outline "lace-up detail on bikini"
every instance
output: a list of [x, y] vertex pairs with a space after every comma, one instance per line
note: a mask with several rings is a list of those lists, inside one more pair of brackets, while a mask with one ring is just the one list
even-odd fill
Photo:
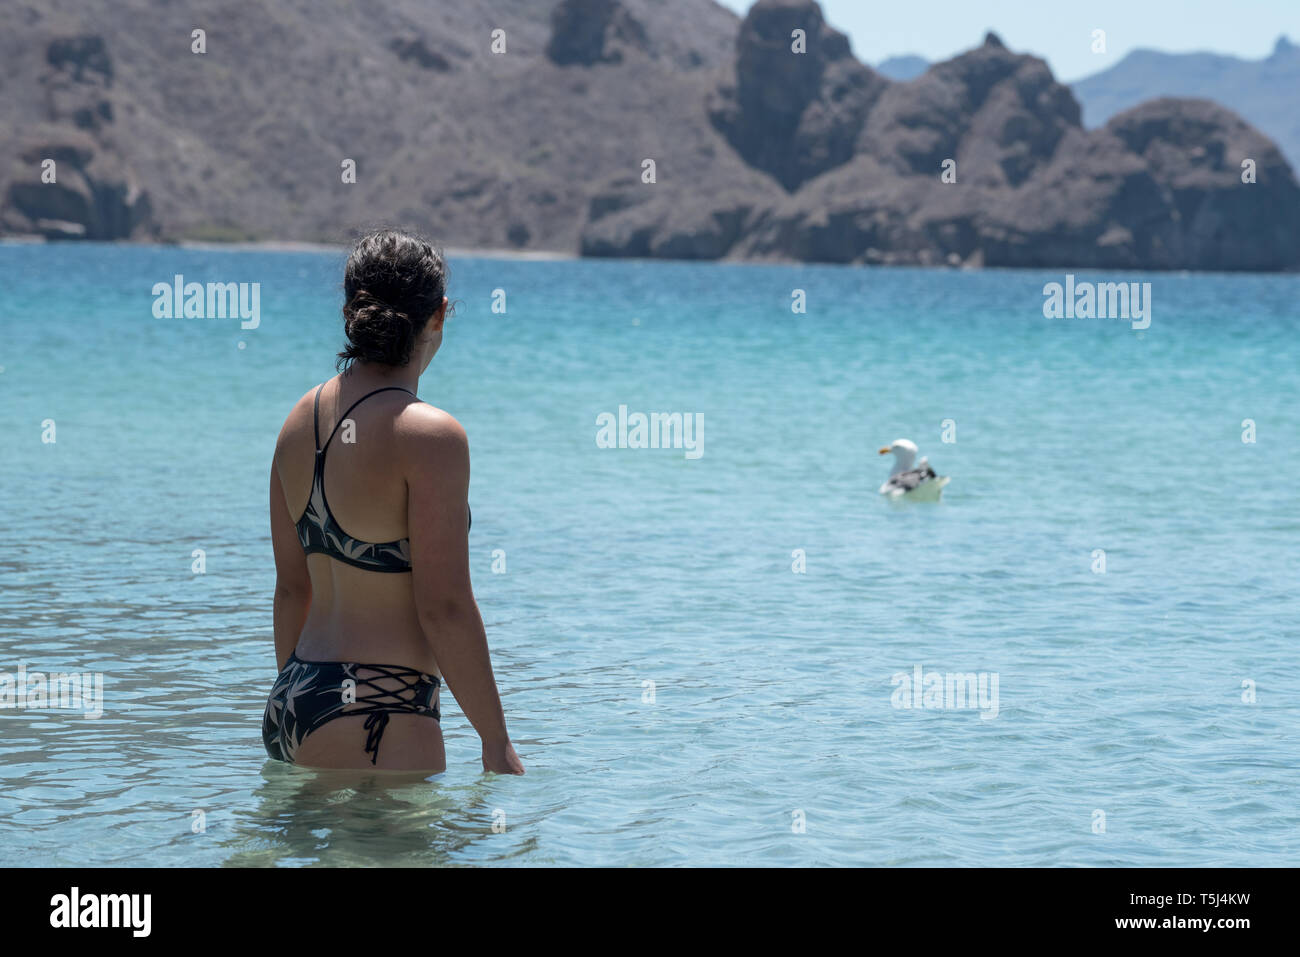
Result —
[[292, 763], [301, 742], [312, 732], [332, 720], [348, 716], [367, 716], [363, 726], [367, 733], [364, 749], [375, 765], [382, 736], [392, 713], [414, 714], [440, 721], [439, 696], [441, 683], [438, 677], [412, 668], [395, 665], [305, 661], [293, 653], [277, 678], [265, 709], [262, 729], [264, 745], [271, 758]]

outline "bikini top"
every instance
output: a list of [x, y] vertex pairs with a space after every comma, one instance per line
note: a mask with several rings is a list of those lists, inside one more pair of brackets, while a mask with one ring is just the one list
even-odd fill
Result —
[[356, 407], [367, 398], [384, 391], [403, 391], [414, 396], [409, 390], [399, 387], [386, 387], [372, 391], [352, 404], [339, 420], [322, 448], [319, 441], [319, 398], [323, 383], [316, 391], [314, 402], [314, 434], [316, 449], [312, 491], [306, 508], [296, 525], [299, 540], [306, 554], [321, 553], [347, 564], [372, 571], [394, 573], [409, 572], [411, 568], [409, 537], [385, 543], [364, 542], [345, 533], [330, 510], [324, 488], [324, 470], [327, 449], [338, 429]]

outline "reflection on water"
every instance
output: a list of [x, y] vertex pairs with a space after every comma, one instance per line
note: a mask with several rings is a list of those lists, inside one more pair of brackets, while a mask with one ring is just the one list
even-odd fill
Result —
[[261, 771], [262, 782], [253, 792], [253, 808], [235, 814], [234, 835], [221, 843], [229, 853], [224, 862], [227, 866], [302, 865], [340, 865], [445, 866], [456, 862], [458, 853], [477, 841], [493, 838], [491, 827], [469, 828], [463, 823], [468, 819], [491, 820], [490, 789], [479, 783], [447, 789], [440, 786], [439, 776], [303, 769], [268, 760]]

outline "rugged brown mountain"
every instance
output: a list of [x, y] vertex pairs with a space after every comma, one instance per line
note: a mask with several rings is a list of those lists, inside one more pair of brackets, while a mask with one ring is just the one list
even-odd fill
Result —
[[8, 230], [65, 238], [111, 239], [130, 235], [150, 218], [149, 202], [129, 168], [123, 162], [114, 135], [112, 98], [113, 70], [103, 39], [95, 35], [53, 38], [45, 48], [45, 59], [36, 76], [44, 114], [43, 121], [21, 130], [20, 135], [7, 142], [16, 167], [0, 222]]
[[[0, 8], [0, 230], [60, 237], [340, 240], [361, 223], [396, 220], [422, 228], [453, 246], [578, 251], [587, 255], [1051, 266], [1261, 269], [1300, 268], [1300, 186], [1272, 143], [1229, 111], [1205, 101], [1164, 100], [1139, 106], [1091, 133], [1081, 128], [1078, 104], [1039, 58], [1009, 52], [996, 37], [906, 83], [893, 83], [861, 64], [811, 0], [759, 0], [743, 21], [708, 0], [440, 0], [435, 15], [423, 0], [323, 5], [316, 0], [213, 0], [201, 17], [167, 0], [124, 0], [92, 9], [78, 0], [11, 0]], [[57, 162], [57, 183], [42, 182], [42, 161]], [[195, 29], [206, 31], [206, 53], [190, 52]], [[1242, 183], [1242, 161], [1254, 160], [1257, 182]], [[343, 181], [348, 159], [356, 164], [356, 183]]]
[[[1300, 268], [1300, 186], [1273, 143], [1228, 110], [1201, 100], [1164, 100], [1142, 105], [1092, 133], [1081, 128], [1079, 105], [1039, 58], [1012, 53], [991, 33], [980, 47], [931, 68], [914, 81], [876, 87], [872, 74], [868, 106], [850, 155], [839, 151], [824, 170], [808, 178], [783, 174], [777, 144], [750, 148], [749, 162], [764, 167], [780, 190], [739, 190], [726, 183], [679, 183], [647, 200], [635, 201], [638, 183], [624, 183], [622, 195], [602, 195], [583, 234], [583, 251], [592, 255], [686, 255], [863, 263], [1272, 270]], [[731, 89], [758, 88], [792, 69], [790, 47], [776, 43], [766, 17], [779, 15], [783, 32], [801, 6], [791, 0], [761, 0], [746, 19], [730, 69], [713, 96], [734, 99]], [[793, 100], [755, 96], [753, 129], [760, 130], [763, 108], [783, 130], [832, 97], [809, 82]], [[838, 34], [816, 27], [816, 17], [807, 33], [839, 52]], [[1245, 160], [1255, 163], [1256, 182], [1242, 182]], [[730, 136], [736, 150], [746, 156], [745, 139]]]
[[710, 101], [710, 119], [748, 164], [773, 176], [788, 191], [809, 179], [848, 160], [871, 107], [889, 83], [852, 57], [847, 37], [825, 24], [818, 4], [797, 0], [769, 0], [754, 7], [743, 23], [738, 37], [734, 80], [728, 78]]
[[[112, 158], [119, 174], [145, 190], [153, 216], [132, 221], [134, 237], [340, 241], [359, 223], [386, 220], [416, 225], [456, 246], [576, 250], [591, 195], [601, 182], [638, 168], [643, 156], [658, 156], [670, 168], [674, 151], [698, 155], [717, 138], [702, 113], [711, 72], [729, 56], [739, 20], [710, 0], [618, 0], [610, 14], [612, 28], [584, 41], [601, 45], [592, 66], [554, 63], [553, 3], [537, 0], [381, 0], [360, 4], [294, 0], [214, 0], [199, 11], [164, 0], [119, 0], [91, 5], [81, 0], [9, 0], [0, 6], [0, 216], [6, 232], [46, 231], [36, 221], [67, 210], [26, 155], [44, 153], [41, 137], [83, 132], [98, 164]], [[78, 115], [86, 110], [51, 95], [50, 75], [62, 71], [66, 48], [93, 50], [92, 59], [59, 83], [93, 87], [108, 113], [93, 130]], [[206, 31], [206, 54], [191, 53], [193, 30]], [[342, 163], [356, 161], [356, 184], [343, 183]], [[500, 30], [505, 52], [493, 53], [494, 31]]]
[[587, 66], [602, 62], [618, 63], [623, 60], [623, 47], [628, 46], [643, 52], [651, 50], [644, 26], [617, 0], [561, 0], [553, 10], [551, 20], [551, 37], [546, 50], [548, 57], [559, 65], [577, 64]]

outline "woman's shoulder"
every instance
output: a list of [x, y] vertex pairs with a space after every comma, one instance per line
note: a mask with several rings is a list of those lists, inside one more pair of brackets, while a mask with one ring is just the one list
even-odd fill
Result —
[[395, 424], [398, 447], [410, 470], [414, 472], [423, 472], [429, 469], [468, 468], [469, 452], [467, 435], [462, 425], [449, 412], [421, 401], [412, 403], [400, 411]]
[[419, 442], [466, 443], [466, 434], [464, 428], [454, 416], [442, 409], [422, 401], [410, 403], [402, 410], [397, 419], [398, 436]]
[[314, 386], [296, 401], [287, 414], [277, 439], [277, 453], [281, 450], [287, 442], [292, 441], [304, 432], [309, 433], [312, 428], [314, 399], [318, 388]]
[[468, 442], [464, 428], [452, 415], [441, 409], [423, 402], [415, 402], [402, 410], [397, 419], [398, 453], [402, 467], [412, 487], [434, 490], [444, 487], [459, 489], [468, 481], [470, 460]]

